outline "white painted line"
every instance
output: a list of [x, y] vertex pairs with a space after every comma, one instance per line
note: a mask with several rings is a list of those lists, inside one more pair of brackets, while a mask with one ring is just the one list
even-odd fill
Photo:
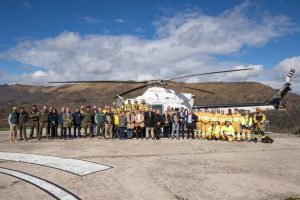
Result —
[[25, 181], [29, 183], [38, 187], [46, 192], [50, 195], [57, 199], [66, 200], [76, 200], [80, 199], [75, 195], [61, 187], [54, 184], [50, 182], [37, 177], [31, 175], [26, 173], [21, 172], [14, 170], [3, 168], [0, 167], [0, 173], [1, 173], [15, 177]]
[[4, 152], [0, 152], [0, 160], [2, 160], [20, 162], [35, 164], [49, 167], [54, 168], [72, 173], [77, 175], [82, 176], [101, 171], [111, 168], [111, 167], [95, 163], [89, 161], [85, 161], [76, 159], [68, 158], [64, 158], [53, 156], [42, 155], [30, 154], [18, 153]]

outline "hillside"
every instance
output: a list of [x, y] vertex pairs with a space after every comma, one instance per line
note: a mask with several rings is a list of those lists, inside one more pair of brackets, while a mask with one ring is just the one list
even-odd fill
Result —
[[[140, 85], [136, 84], [113, 84], [71, 84], [59, 86], [47, 86], [15, 85], [0, 85], [0, 127], [7, 126], [7, 117], [13, 105], [25, 107], [28, 110], [32, 104], [36, 104], [40, 106], [44, 104], [51, 105], [55, 105], [56, 107], [67, 106], [73, 108], [80, 105], [94, 105], [103, 106], [111, 103], [112, 99], [115, 95]], [[258, 83], [251, 82], [225, 83], [216, 82], [214, 83], [196, 83], [190, 84], [182, 83], [178, 84], [182, 86], [188, 86], [213, 91], [217, 95], [213, 95], [185, 89], [178, 87], [172, 88], [179, 92], [183, 92], [196, 94], [195, 105], [206, 104], [231, 103], [263, 102], [275, 92], [274, 88]], [[267, 113], [268, 116], [271, 122], [271, 130], [283, 132], [300, 130], [300, 96], [289, 92], [285, 99], [290, 117], [284, 111], [274, 111]], [[129, 97], [130, 97], [142, 94], [146, 89], [131, 93]]]

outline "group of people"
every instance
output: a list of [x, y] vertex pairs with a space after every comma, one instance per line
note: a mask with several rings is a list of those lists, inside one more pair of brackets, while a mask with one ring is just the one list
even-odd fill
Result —
[[[18, 111], [17, 107], [14, 107], [8, 119], [11, 128], [10, 141], [34, 139], [34, 134], [39, 141], [42, 137], [44, 131], [48, 139], [72, 139], [84, 137], [95, 137], [107, 139], [115, 139], [117, 138], [121, 140], [134, 138], [139, 139], [152, 139], [156, 140], [162, 137], [166, 138], [177, 139], [184, 138], [216, 140], [237, 141], [252, 141], [256, 142], [260, 133], [264, 139], [264, 124], [266, 117], [259, 108], [252, 118], [246, 110], [242, 116], [236, 108], [233, 113], [229, 109], [227, 115], [223, 110], [219, 111], [206, 109], [202, 110], [189, 110], [182, 108], [177, 111], [169, 107], [166, 111], [162, 113], [146, 104], [144, 99], [139, 103], [135, 100], [133, 104], [129, 99], [126, 105], [124, 101], [120, 106], [116, 106], [114, 101], [111, 106], [106, 106], [103, 108], [95, 106], [77, 107], [73, 113], [70, 108], [62, 107], [59, 113], [53, 106], [44, 105], [40, 111], [36, 105], [32, 105], [32, 110], [28, 112], [23, 108]], [[30, 133], [28, 138], [26, 131], [30, 127]], [[251, 138], [251, 132], [255, 132], [255, 137]], [[17, 138], [17, 133], [19, 129], [19, 138]]]

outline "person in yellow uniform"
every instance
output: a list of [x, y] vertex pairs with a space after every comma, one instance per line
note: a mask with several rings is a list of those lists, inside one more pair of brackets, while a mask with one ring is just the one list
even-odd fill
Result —
[[234, 130], [230, 122], [228, 121], [226, 121], [224, 126], [222, 126], [221, 130], [221, 134], [222, 138], [228, 141], [228, 142], [232, 142], [234, 139], [235, 133], [234, 135]]
[[230, 122], [231, 126], [233, 121], [232, 114], [232, 110], [230, 109], [228, 109], [228, 113], [226, 115], [226, 121]]
[[263, 140], [265, 137], [264, 133], [265, 129], [265, 128], [264, 124], [266, 120], [266, 116], [263, 112], [262, 114], [262, 109], [257, 107], [256, 112], [253, 117], [254, 127], [254, 131], [255, 129], [254, 134], [255, 132], [254, 142], [257, 142], [259, 135], [260, 135]]
[[217, 115], [216, 110], [212, 110], [210, 116], [210, 126], [212, 123], [216, 123], [217, 125], [218, 121], [218, 113]]
[[134, 100], [133, 109], [133, 111], [138, 111], [139, 109], [139, 105], [137, 100]]
[[145, 112], [147, 109], [148, 111], [148, 106], [145, 101], [145, 99], [142, 99], [140, 104], [139, 105], [139, 110], [142, 110], [140, 111]]
[[218, 122], [212, 122], [207, 131], [207, 139], [209, 140], [213, 139], [218, 140], [220, 136], [220, 126], [216, 123]]
[[202, 114], [201, 118], [201, 122], [202, 128], [201, 127], [202, 133], [202, 139], [205, 139], [206, 138], [206, 134], [208, 129], [210, 125], [210, 112], [209, 114], [207, 107]]
[[115, 110], [113, 117], [113, 135], [114, 133], [113, 137], [114, 139], [118, 137], [119, 133], [119, 113], [116, 111]]
[[128, 102], [127, 103], [125, 107], [125, 111], [128, 112], [132, 110], [133, 106], [133, 104], [132, 104], [130, 99], [126, 101]]
[[239, 141], [241, 140], [241, 130], [242, 116], [239, 112], [238, 109], [234, 109], [234, 112], [232, 116], [232, 125], [234, 129], [235, 135], [236, 140]]
[[227, 115], [226, 117], [224, 110], [221, 110], [220, 114], [218, 116], [218, 122], [220, 127], [223, 127], [221, 126], [225, 125]]
[[249, 111], [245, 111], [245, 113], [243, 117], [242, 118], [242, 140], [243, 142], [246, 138], [246, 133], [247, 135], [247, 141], [250, 142], [251, 142], [251, 132], [252, 122], [253, 124], [252, 118], [249, 114]]
[[197, 118], [195, 132], [195, 137], [199, 139], [201, 138], [201, 127], [202, 129], [201, 124], [202, 117], [201, 119], [202, 113], [199, 109], [196, 109], [195, 113], [193, 114], [195, 114]]

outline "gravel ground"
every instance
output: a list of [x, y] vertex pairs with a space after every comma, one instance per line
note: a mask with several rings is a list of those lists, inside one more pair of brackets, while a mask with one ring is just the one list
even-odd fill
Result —
[[[57, 140], [49, 141], [45, 139], [38, 141], [34, 140], [30, 141], [12, 142], [8, 141], [8, 132], [0, 132], [0, 151], [38, 154], [80, 159], [111, 166], [111, 169], [84, 176], [79, 176], [63, 171], [52, 168], [26, 163], [6, 161], [0, 160], [0, 167], [12, 169], [28, 173], [52, 182], [75, 194], [82, 199], [164, 199], [190, 200], [209, 199], [283, 199], [287, 197], [300, 195], [300, 137], [284, 134], [273, 134], [274, 144], [252, 143], [245, 142], [241, 143], [235, 142], [231, 143], [218, 141], [188, 140], [176, 140], [162, 139], [157, 141], [149, 140], [141, 140], [111, 141], [92, 139], [68, 140], [70, 141]], [[19, 179], [0, 173], [0, 199], [6, 200], [23, 199], [54, 199], [50, 195], [37, 187]]]

